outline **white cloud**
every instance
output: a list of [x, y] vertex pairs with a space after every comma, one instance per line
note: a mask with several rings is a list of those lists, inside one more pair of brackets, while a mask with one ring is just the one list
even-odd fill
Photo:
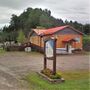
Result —
[[16, 10], [4, 7], [0, 7], [0, 26], [7, 25], [9, 24], [10, 20], [10, 19], [13, 13], [14, 14], [18, 15], [24, 10]]

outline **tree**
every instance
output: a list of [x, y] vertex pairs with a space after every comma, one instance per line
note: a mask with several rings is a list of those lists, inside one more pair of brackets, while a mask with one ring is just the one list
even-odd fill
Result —
[[90, 24], [85, 24], [82, 28], [85, 34], [90, 35]]
[[47, 14], [42, 14], [40, 17], [40, 23], [39, 21], [40, 25], [40, 26], [44, 27], [49, 28], [53, 26], [52, 20], [50, 18]]
[[19, 43], [24, 43], [25, 41], [25, 36], [22, 30], [20, 30], [18, 35], [17, 40]]
[[[7, 33], [6, 37], [5, 37], [8, 41], [9, 37], [11, 41], [13, 39], [15, 40], [17, 36], [17, 33], [21, 28], [26, 37], [28, 36], [28, 31], [29, 33], [32, 29], [33, 28], [37, 28], [35, 27], [39, 26], [47, 28], [50, 28], [58, 26], [66, 25], [70, 25], [77, 29], [77, 30], [82, 31], [84, 32], [82, 33], [89, 34], [90, 34], [90, 30], [89, 27], [90, 29], [90, 24], [86, 24], [84, 25], [80, 23], [79, 23], [76, 21], [71, 21], [73, 20], [68, 21], [67, 19], [64, 21], [61, 19], [56, 18], [51, 15], [51, 11], [47, 9], [43, 10], [40, 8], [34, 8], [36, 9], [30, 8], [28, 8], [25, 10], [18, 16], [14, 14], [12, 16], [10, 21], [10, 25], [8, 26], [4, 26], [3, 31], [3, 32]], [[12, 34], [13, 31], [13, 35]], [[12, 36], [14, 35], [14, 37]]]
[[10, 30], [18, 30], [19, 28], [19, 17], [17, 15], [13, 14], [12, 15], [10, 23], [12, 25], [8, 26], [12, 29]]

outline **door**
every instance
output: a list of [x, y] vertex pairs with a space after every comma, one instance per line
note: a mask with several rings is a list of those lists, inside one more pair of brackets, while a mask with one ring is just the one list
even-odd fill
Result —
[[72, 53], [72, 47], [69, 42], [68, 44], [67, 42], [66, 46], [66, 50], [68, 53]]
[[66, 50], [68, 53], [69, 49], [69, 44], [67, 42], [66, 46]]

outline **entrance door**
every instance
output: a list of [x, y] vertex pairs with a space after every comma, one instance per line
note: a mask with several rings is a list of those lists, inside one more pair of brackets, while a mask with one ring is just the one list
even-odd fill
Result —
[[68, 44], [67, 42], [66, 46], [66, 50], [68, 53], [72, 53], [71, 47], [72, 48], [69, 42]]
[[66, 44], [66, 50], [68, 53], [69, 49], [69, 44]]

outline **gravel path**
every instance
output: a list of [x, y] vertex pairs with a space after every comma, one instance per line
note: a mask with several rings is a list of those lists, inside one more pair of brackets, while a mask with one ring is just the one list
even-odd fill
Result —
[[[9, 52], [1, 56], [0, 57], [0, 90], [28, 90], [27, 88], [27, 84], [26, 86], [25, 82], [21, 81], [22, 75], [23, 75], [29, 72], [34, 71], [41, 71], [39, 70], [43, 69], [43, 56], [42, 54], [34, 53], [27, 53], [29, 54], [22, 52]], [[89, 70], [89, 56], [87, 55], [59, 55], [61, 56], [57, 56], [57, 70], [63, 71], [72, 70]], [[52, 61], [50, 60], [48, 60], [48, 67], [52, 68]]]

